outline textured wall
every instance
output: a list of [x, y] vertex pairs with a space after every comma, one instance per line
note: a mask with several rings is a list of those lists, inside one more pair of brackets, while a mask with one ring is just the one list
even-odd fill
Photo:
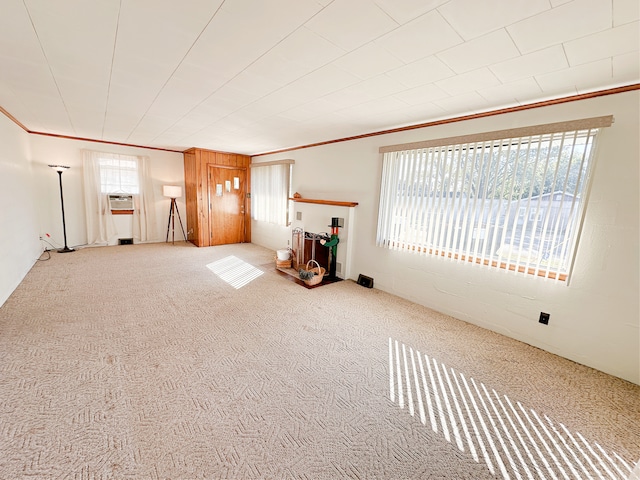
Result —
[[[625, 93], [491, 117], [259, 157], [257, 161], [295, 158], [293, 189], [310, 198], [326, 198], [359, 202], [355, 215], [354, 246], [351, 262], [353, 278], [361, 273], [374, 277], [376, 287], [470, 322], [636, 383], [640, 383], [639, 250], [639, 147], [638, 143], [640, 92]], [[588, 208], [571, 283], [566, 285], [436, 258], [396, 253], [376, 247], [375, 242], [381, 163], [380, 146], [590, 117], [614, 114], [615, 122], [600, 137]], [[551, 313], [550, 325], [544, 326], [537, 322], [540, 311]], [[255, 233], [253, 241], [260, 244], [261, 238]]]

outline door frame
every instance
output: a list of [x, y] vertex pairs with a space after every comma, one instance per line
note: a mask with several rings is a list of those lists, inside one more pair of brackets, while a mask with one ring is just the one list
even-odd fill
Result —
[[247, 243], [248, 232], [251, 230], [247, 226], [247, 219], [250, 218], [250, 196], [249, 189], [250, 185], [249, 174], [250, 169], [246, 167], [229, 165], [221, 165], [213, 163], [206, 163], [207, 173], [206, 172], [207, 185], [207, 222], [208, 228], [207, 232], [208, 238], [208, 245], [212, 246], [212, 231], [213, 223], [212, 200], [211, 196], [212, 194], [211, 183], [212, 179], [209, 174], [212, 168], [216, 168], [232, 170], [240, 170], [244, 171], [245, 181], [244, 179], [243, 218], [243, 238], [241, 243]]

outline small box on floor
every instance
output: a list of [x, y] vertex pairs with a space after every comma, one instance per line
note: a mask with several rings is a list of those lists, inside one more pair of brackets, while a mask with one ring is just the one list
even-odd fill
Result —
[[287, 260], [276, 260], [276, 267], [279, 268], [291, 268], [291, 263], [292, 263], [291, 259]]

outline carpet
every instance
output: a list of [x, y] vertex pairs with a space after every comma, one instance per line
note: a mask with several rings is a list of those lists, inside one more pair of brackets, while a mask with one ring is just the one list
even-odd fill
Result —
[[201, 248], [179, 243], [86, 248], [66, 255], [53, 252], [49, 261], [37, 263], [0, 310], [0, 479], [219, 479], [447, 478], [464, 479], [517, 478], [627, 478], [640, 457], [640, 387], [377, 290], [364, 288], [348, 280], [313, 289], [300, 288], [273, 269], [273, 251], [249, 244]]

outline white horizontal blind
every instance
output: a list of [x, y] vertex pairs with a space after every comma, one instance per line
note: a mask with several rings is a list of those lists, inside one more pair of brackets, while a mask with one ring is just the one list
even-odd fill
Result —
[[292, 163], [288, 161], [283, 163], [253, 164], [251, 170], [251, 183], [252, 187], [251, 198], [252, 206], [251, 208], [253, 220], [261, 221], [283, 226], [287, 226], [289, 222], [288, 214], [289, 210], [290, 182]]
[[459, 261], [464, 261], [562, 280], [566, 280], [571, 269], [577, 238], [583, 215], [584, 201], [592, 159], [597, 128], [587, 129], [410, 149], [384, 152], [377, 237], [377, 245], [391, 249], [443, 256]]

